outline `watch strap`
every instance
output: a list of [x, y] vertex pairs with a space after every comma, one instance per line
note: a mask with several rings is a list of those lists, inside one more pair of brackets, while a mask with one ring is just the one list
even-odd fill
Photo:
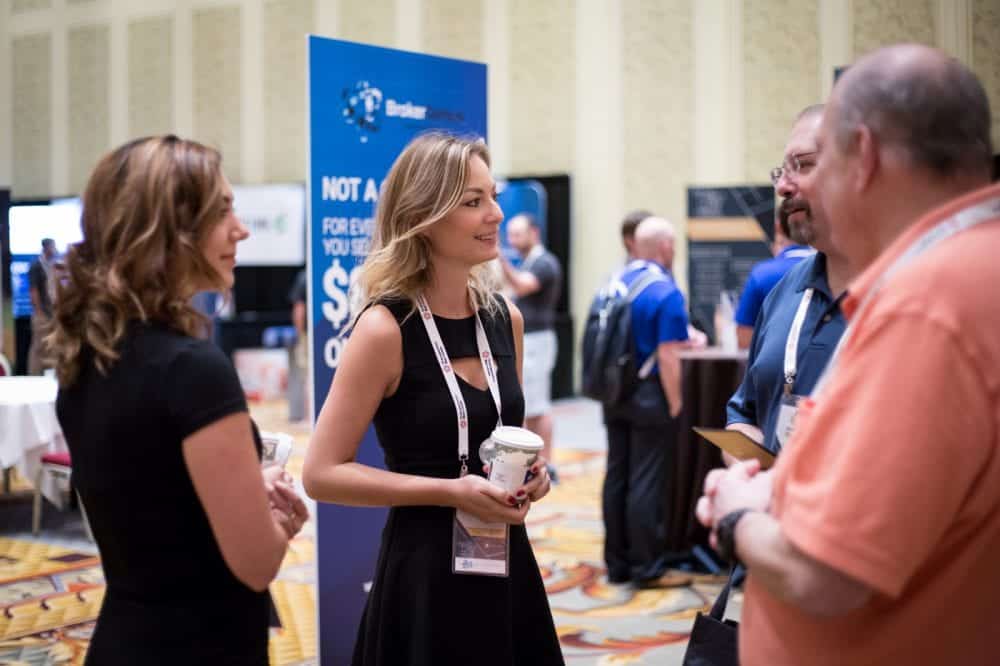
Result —
[[747, 513], [753, 510], [749, 508], [743, 508], [731, 512], [722, 517], [719, 521], [716, 527], [717, 552], [725, 562], [736, 563], [735, 531], [737, 524]]

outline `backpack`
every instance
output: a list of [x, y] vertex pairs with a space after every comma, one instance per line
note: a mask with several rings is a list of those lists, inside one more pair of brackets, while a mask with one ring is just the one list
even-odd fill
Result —
[[664, 279], [659, 273], [649, 270], [639, 275], [627, 288], [620, 275], [615, 277], [595, 295], [587, 315], [582, 344], [582, 392], [586, 396], [599, 401], [609, 407], [623, 404], [632, 396], [639, 384], [651, 371], [655, 353], [648, 359], [638, 360], [632, 328], [631, 304], [648, 285]]

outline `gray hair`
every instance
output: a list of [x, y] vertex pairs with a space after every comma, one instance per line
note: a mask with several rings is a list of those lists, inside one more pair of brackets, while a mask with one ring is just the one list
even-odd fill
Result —
[[864, 124], [885, 145], [898, 149], [913, 165], [940, 176], [949, 177], [960, 174], [989, 173], [992, 157], [991, 122], [988, 98], [980, 82], [974, 73], [958, 61], [932, 49], [914, 45], [901, 45], [878, 50], [863, 58], [842, 77], [835, 90], [839, 106], [836, 126], [836, 140], [842, 150], [849, 150], [857, 129]]
[[674, 240], [676, 235], [673, 223], [666, 219], [654, 216], [646, 218], [637, 226], [635, 236], [637, 250], [639, 250], [641, 255], [646, 255], [664, 242]]

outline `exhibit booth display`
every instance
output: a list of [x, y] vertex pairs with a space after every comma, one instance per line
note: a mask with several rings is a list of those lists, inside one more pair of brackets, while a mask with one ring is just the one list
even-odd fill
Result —
[[[234, 284], [230, 302], [217, 319], [215, 329], [216, 343], [235, 360], [237, 350], [262, 348], [266, 330], [273, 327], [291, 327], [289, 292], [297, 275], [305, 266], [305, 221], [306, 197], [304, 183], [285, 183], [281, 184], [233, 185], [234, 210], [249, 232], [249, 236], [238, 245]], [[268, 352], [261, 357], [269, 366], [272, 354]], [[209, 308], [214, 312], [222, 303], [216, 303]], [[248, 354], [242, 354], [243, 361], [250, 363]]]
[[[379, 188], [395, 158], [414, 136], [434, 129], [486, 139], [486, 65], [311, 36], [308, 40], [308, 95], [309, 163], [308, 170], [310, 303], [308, 308], [312, 338], [311, 368], [317, 414], [329, 389], [344, 343], [344, 333], [352, 314], [348, 292], [369, 249]], [[386, 510], [320, 504], [317, 508], [319, 646], [322, 665], [349, 664], [363, 607], [375, 566]], [[370, 429], [358, 451], [357, 462], [382, 468], [384, 458]]]
[[13, 320], [14, 347], [4, 352], [18, 373], [26, 373], [31, 334], [30, 320], [32, 313], [29, 279], [29, 269], [40, 255], [42, 239], [50, 238], [55, 241], [57, 256], [63, 256], [71, 245], [82, 240], [80, 221], [83, 205], [78, 197], [47, 200], [12, 201], [6, 214], [9, 255], [9, 260], [5, 258], [10, 288], [10, 308]]
[[12, 371], [13, 363], [10, 358], [14, 348], [13, 319], [10, 307], [11, 295], [9, 273], [10, 258], [8, 224], [8, 214], [10, 190], [0, 188], [0, 358], [0, 364], [5, 372]]
[[747, 185], [719, 187], [689, 187], [687, 191], [688, 211], [688, 273], [691, 323], [707, 333], [712, 344], [736, 349], [735, 326], [732, 322], [732, 307], [728, 316], [731, 327], [730, 336], [716, 330], [717, 314], [721, 314], [730, 306], [734, 306], [753, 266], [759, 262], [772, 258], [770, 245], [774, 237], [775, 200], [773, 186]]
[[558, 342], [557, 358], [552, 377], [552, 398], [563, 398], [575, 395], [573, 369], [575, 350], [572, 319], [569, 308], [572, 284], [571, 241], [571, 178], [567, 175], [555, 175], [537, 176], [526, 175], [512, 177], [498, 182], [498, 202], [504, 213], [505, 219], [501, 226], [500, 235], [503, 251], [516, 267], [521, 262], [520, 257], [506, 242], [506, 223], [517, 214], [528, 213], [534, 216], [540, 227], [542, 244], [559, 260], [563, 274], [562, 290], [556, 305], [555, 329]]

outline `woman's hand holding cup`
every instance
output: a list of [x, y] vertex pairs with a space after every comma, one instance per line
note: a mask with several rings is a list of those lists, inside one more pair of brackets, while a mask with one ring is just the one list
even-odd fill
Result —
[[514, 524], [523, 524], [531, 502], [519, 503], [512, 494], [477, 475], [469, 474], [453, 481], [453, 495], [452, 506], [486, 522]]

